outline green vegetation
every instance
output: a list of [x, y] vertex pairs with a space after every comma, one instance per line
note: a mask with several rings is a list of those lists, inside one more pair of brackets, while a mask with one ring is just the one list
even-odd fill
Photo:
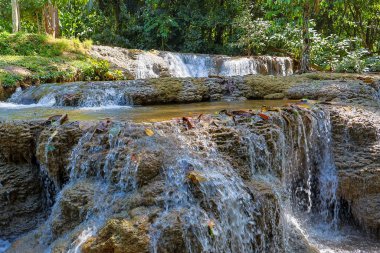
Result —
[[18, 83], [25, 85], [47, 82], [62, 82], [84, 80], [116, 80], [124, 78], [122, 71], [111, 71], [108, 61], [95, 60], [86, 54], [91, 45], [91, 41], [87, 41], [81, 42], [77, 39], [54, 39], [46, 35], [26, 34], [24, 33], [10, 34], [4, 32], [0, 34], [0, 84], [4, 87], [10, 87], [14, 86]]
[[[71, 38], [78, 38], [83, 41], [87, 39], [93, 40], [95, 44], [112, 45], [141, 49], [160, 49], [174, 51], [202, 53], [218, 53], [234, 55], [289, 55], [300, 63], [302, 72], [308, 71], [311, 67], [318, 70], [348, 72], [379, 71], [380, 35], [380, 0], [228, 0], [189, 0], [185, 1], [147, 0], [17, 0], [21, 13], [21, 30], [30, 33], [46, 33]], [[9, 0], [0, 0], [0, 30], [12, 31], [12, 7]], [[55, 17], [61, 26], [52, 28], [50, 23]]]

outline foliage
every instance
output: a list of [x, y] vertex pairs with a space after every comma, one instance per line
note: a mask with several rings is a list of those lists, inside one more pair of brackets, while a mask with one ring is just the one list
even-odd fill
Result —
[[359, 50], [357, 51], [350, 52], [344, 57], [343, 57], [341, 61], [339, 61], [335, 69], [335, 71], [339, 72], [354, 73], [361, 73], [364, 71], [365, 67], [365, 61], [362, 57], [368, 52], [364, 50]]
[[6, 32], [2, 32], [0, 35], [0, 55], [21, 55], [28, 56], [37, 55], [47, 57], [52, 57], [61, 55], [65, 52], [84, 54], [91, 46], [92, 42], [90, 41], [81, 42], [77, 39], [54, 39], [46, 35], [38, 34], [30, 34], [24, 33], [10, 34]]
[[0, 70], [0, 83], [1, 83], [3, 87], [11, 87], [15, 85], [16, 85], [17, 82], [21, 80], [21, 77], [17, 75], [10, 73], [7, 72], [3, 70]]
[[[261, 55], [266, 54], [291, 56], [300, 62], [305, 51], [305, 44], [312, 65], [320, 70], [361, 71], [363, 60], [367, 69], [378, 69], [378, 57], [380, 50], [380, 2], [376, 0], [275, 0], [189, 0], [185, 1], [163, 0], [19, 0], [21, 9], [22, 29], [25, 33], [43, 33], [42, 18], [42, 10], [48, 1], [58, 7], [62, 36], [67, 38], [90, 39], [95, 43], [142, 49], [159, 49], [184, 52]], [[49, 38], [36, 36], [32, 39], [27, 39], [21, 49], [6, 45], [12, 42], [12, 38], [5, 39], [1, 32], [0, 45], [0, 52], [28, 55], [59, 55], [62, 50], [68, 50], [63, 40], [55, 45], [48, 44]], [[11, 15], [10, 0], [0, 0], [0, 31], [11, 31]], [[39, 41], [47, 46], [38, 52], [33, 49]], [[18, 35], [17, 44], [30, 35]], [[354, 57], [359, 55], [361, 59], [355, 63]], [[362, 56], [361, 51], [370, 53]], [[370, 55], [374, 56], [370, 59], [364, 59]]]
[[[77, 39], [54, 39], [45, 35], [40, 35], [20, 33], [12, 35], [5, 33], [0, 33], [0, 84], [5, 87], [15, 86], [19, 82], [32, 84], [48, 82], [62, 82], [82, 80], [116, 80], [125, 79], [124, 74], [118, 70], [112, 70], [108, 62], [93, 59], [85, 53], [91, 45], [91, 41], [81, 42]], [[12, 70], [12, 68], [17, 68], [23, 70], [24, 74]]]

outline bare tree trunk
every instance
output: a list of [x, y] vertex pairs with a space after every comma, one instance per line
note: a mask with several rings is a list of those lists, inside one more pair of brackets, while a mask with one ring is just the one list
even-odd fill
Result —
[[58, 11], [57, 7], [49, 3], [50, 4], [46, 4], [43, 10], [43, 18], [45, 30], [46, 33], [52, 35], [54, 38], [59, 37], [60, 30], [59, 29], [59, 20]]
[[12, 19], [13, 29], [13, 33], [19, 32], [21, 28], [20, 19], [20, 11], [19, 7], [18, 0], [13, 0], [11, 1], [12, 7]]
[[310, 6], [307, 4], [304, 9], [303, 18], [303, 27], [302, 31], [303, 45], [300, 68], [300, 73], [305, 73], [309, 71], [310, 71], [310, 46], [310, 34], [309, 29], [310, 15], [309, 17], [310, 10]]

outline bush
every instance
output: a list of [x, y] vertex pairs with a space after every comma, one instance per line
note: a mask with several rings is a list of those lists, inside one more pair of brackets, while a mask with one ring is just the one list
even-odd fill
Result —
[[4, 87], [12, 87], [16, 85], [22, 78], [20, 76], [3, 71], [0, 71], [0, 85]]
[[365, 60], [366, 69], [369, 71], [374, 72], [380, 72], [380, 56], [372, 56], [374, 57], [370, 57]]
[[338, 62], [335, 68], [336, 73], [337, 72], [352, 73], [360, 73], [364, 72], [366, 66], [365, 61], [362, 57], [368, 52], [364, 50], [358, 50], [360, 51], [356, 51], [350, 52]]
[[64, 52], [68, 52], [80, 54], [83, 54], [91, 47], [92, 43], [91, 41], [80, 42], [78, 39], [73, 39], [71, 40], [63, 38], [61, 39], [55, 39], [49, 36], [41, 34], [32, 34], [24, 33], [10, 34], [3, 31], [0, 35], [0, 55], [13, 55], [32, 56], [37, 55], [47, 57], [61, 56]]

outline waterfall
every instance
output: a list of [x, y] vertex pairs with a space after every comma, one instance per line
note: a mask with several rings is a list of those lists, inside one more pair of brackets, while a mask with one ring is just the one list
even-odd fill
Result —
[[[329, 112], [322, 110], [315, 110], [308, 114], [302, 111], [293, 110], [281, 111], [282, 116], [279, 120], [279, 128], [275, 128], [270, 131], [265, 130], [264, 135], [258, 133], [262, 132], [261, 125], [253, 131], [244, 127], [240, 128], [248, 147], [251, 175], [252, 177], [270, 184], [278, 195], [285, 194], [286, 198], [280, 198], [283, 227], [296, 231], [306, 238], [324, 233], [337, 230], [339, 222], [338, 217], [338, 210], [339, 206], [336, 194], [338, 185], [337, 173], [332, 155], [331, 141], [331, 126]], [[289, 234], [285, 236], [287, 241], [291, 239]], [[279, 178], [280, 183], [272, 178]], [[292, 251], [291, 247], [287, 246], [289, 251]]]
[[[82, 135], [71, 152], [65, 172], [68, 178], [62, 186], [57, 185], [58, 191], [49, 218], [35, 233], [40, 245], [48, 252], [54, 252], [55, 247], [64, 247], [66, 252], [78, 253], [101, 235], [108, 235], [103, 230], [110, 218], [133, 220], [137, 212], [147, 215], [150, 221], [147, 229], [150, 251], [159, 253], [170, 248], [191, 252], [291, 252], [300, 233], [307, 243], [313, 244], [315, 233], [310, 232], [321, 227], [326, 233], [338, 228], [338, 206], [336, 196], [337, 178], [331, 150], [331, 129], [328, 112], [318, 107], [308, 110], [292, 106], [274, 112], [266, 112], [267, 118], [255, 113], [231, 116], [223, 113], [217, 116], [205, 116], [192, 123], [182, 120], [151, 124], [140, 124], [107, 121], [86, 125]], [[49, 166], [49, 147], [59, 133], [52, 128], [42, 149], [45, 153], [43, 166]]]
[[[113, 124], [109, 129], [108, 133], [104, 135], [95, 134], [96, 127], [92, 127], [86, 131], [80, 139], [71, 154], [68, 170], [70, 177], [67, 184], [63, 187], [57, 196], [50, 217], [46, 222], [44, 226], [43, 236], [40, 239], [40, 243], [44, 245], [49, 245], [58, 237], [53, 230], [56, 217], [61, 215], [61, 201], [65, 194], [71, 189], [87, 182], [92, 182], [94, 188], [93, 197], [94, 198], [93, 205], [90, 210], [85, 211], [83, 219], [83, 227], [77, 239], [72, 242], [67, 252], [74, 253], [79, 253], [83, 243], [97, 232], [106, 221], [106, 219], [112, 215], [113, 211], [111, 207], [125, 198], [128, 194], [136, 189], [135, 175], [139, 165], [131, 158], [131, 155], [123, 156], [120, 155], [126, 147], [128, 140], [126, 131], [134, 129], [124, 125], [122, 129], [119, 124]], [[50, 246], [46, 252], [52, 252]], [[89, 146], [88, 143], [92, 143], [96, 146]], [[93, 160], [95, 156], [100, 156], [94, 160]]]
[[291, 58], [287, 57], [273, 57], [269, 56], [249, 57], [233, 57], [222, 55], [194, 54], [186, 53], [177, 53], [162, 51], [144, 51], [128, 50], [120, 48], [113, 48], [102, 46], [94, 46], [91, 52], [94, 57], [106, 60], [119, 67], [128, 71], [137, 79], [164, 77], [170, 76], [173, 77], [197, 77], [220, 76], [237, 76], [263, 74], [266, 75], [278, 75], [285, 76], [293, 74], [293, 62]]
[[58, 84], [47, 84], [40, 86], [33, 86], [23, 91], [19, 91], [13, 94], [13, 95], [9, 100], [9, 102], [19, 104], [26, 104], [27, 107], [42, 106], [46, 107], [57, 106], [71, 106], [87, 108], [88, 107], [95, 107], [97, 108], [123, 106], [129, 105], [130, 103], [124, 92], [125, 92], [126, 86], [122, 84], [118, 85], [117, 83], [107, 82], [101, 84], [95, 83], [86, 84], [82, 83], [73, 83], [57, 85]]
[[205, 55], [198, 55], [186, 54], [172, 53], [168, 52], [164, 54], [164, 60], [172, 77], [207, 77], [210, 75], [217, 75], [212, 57]]

